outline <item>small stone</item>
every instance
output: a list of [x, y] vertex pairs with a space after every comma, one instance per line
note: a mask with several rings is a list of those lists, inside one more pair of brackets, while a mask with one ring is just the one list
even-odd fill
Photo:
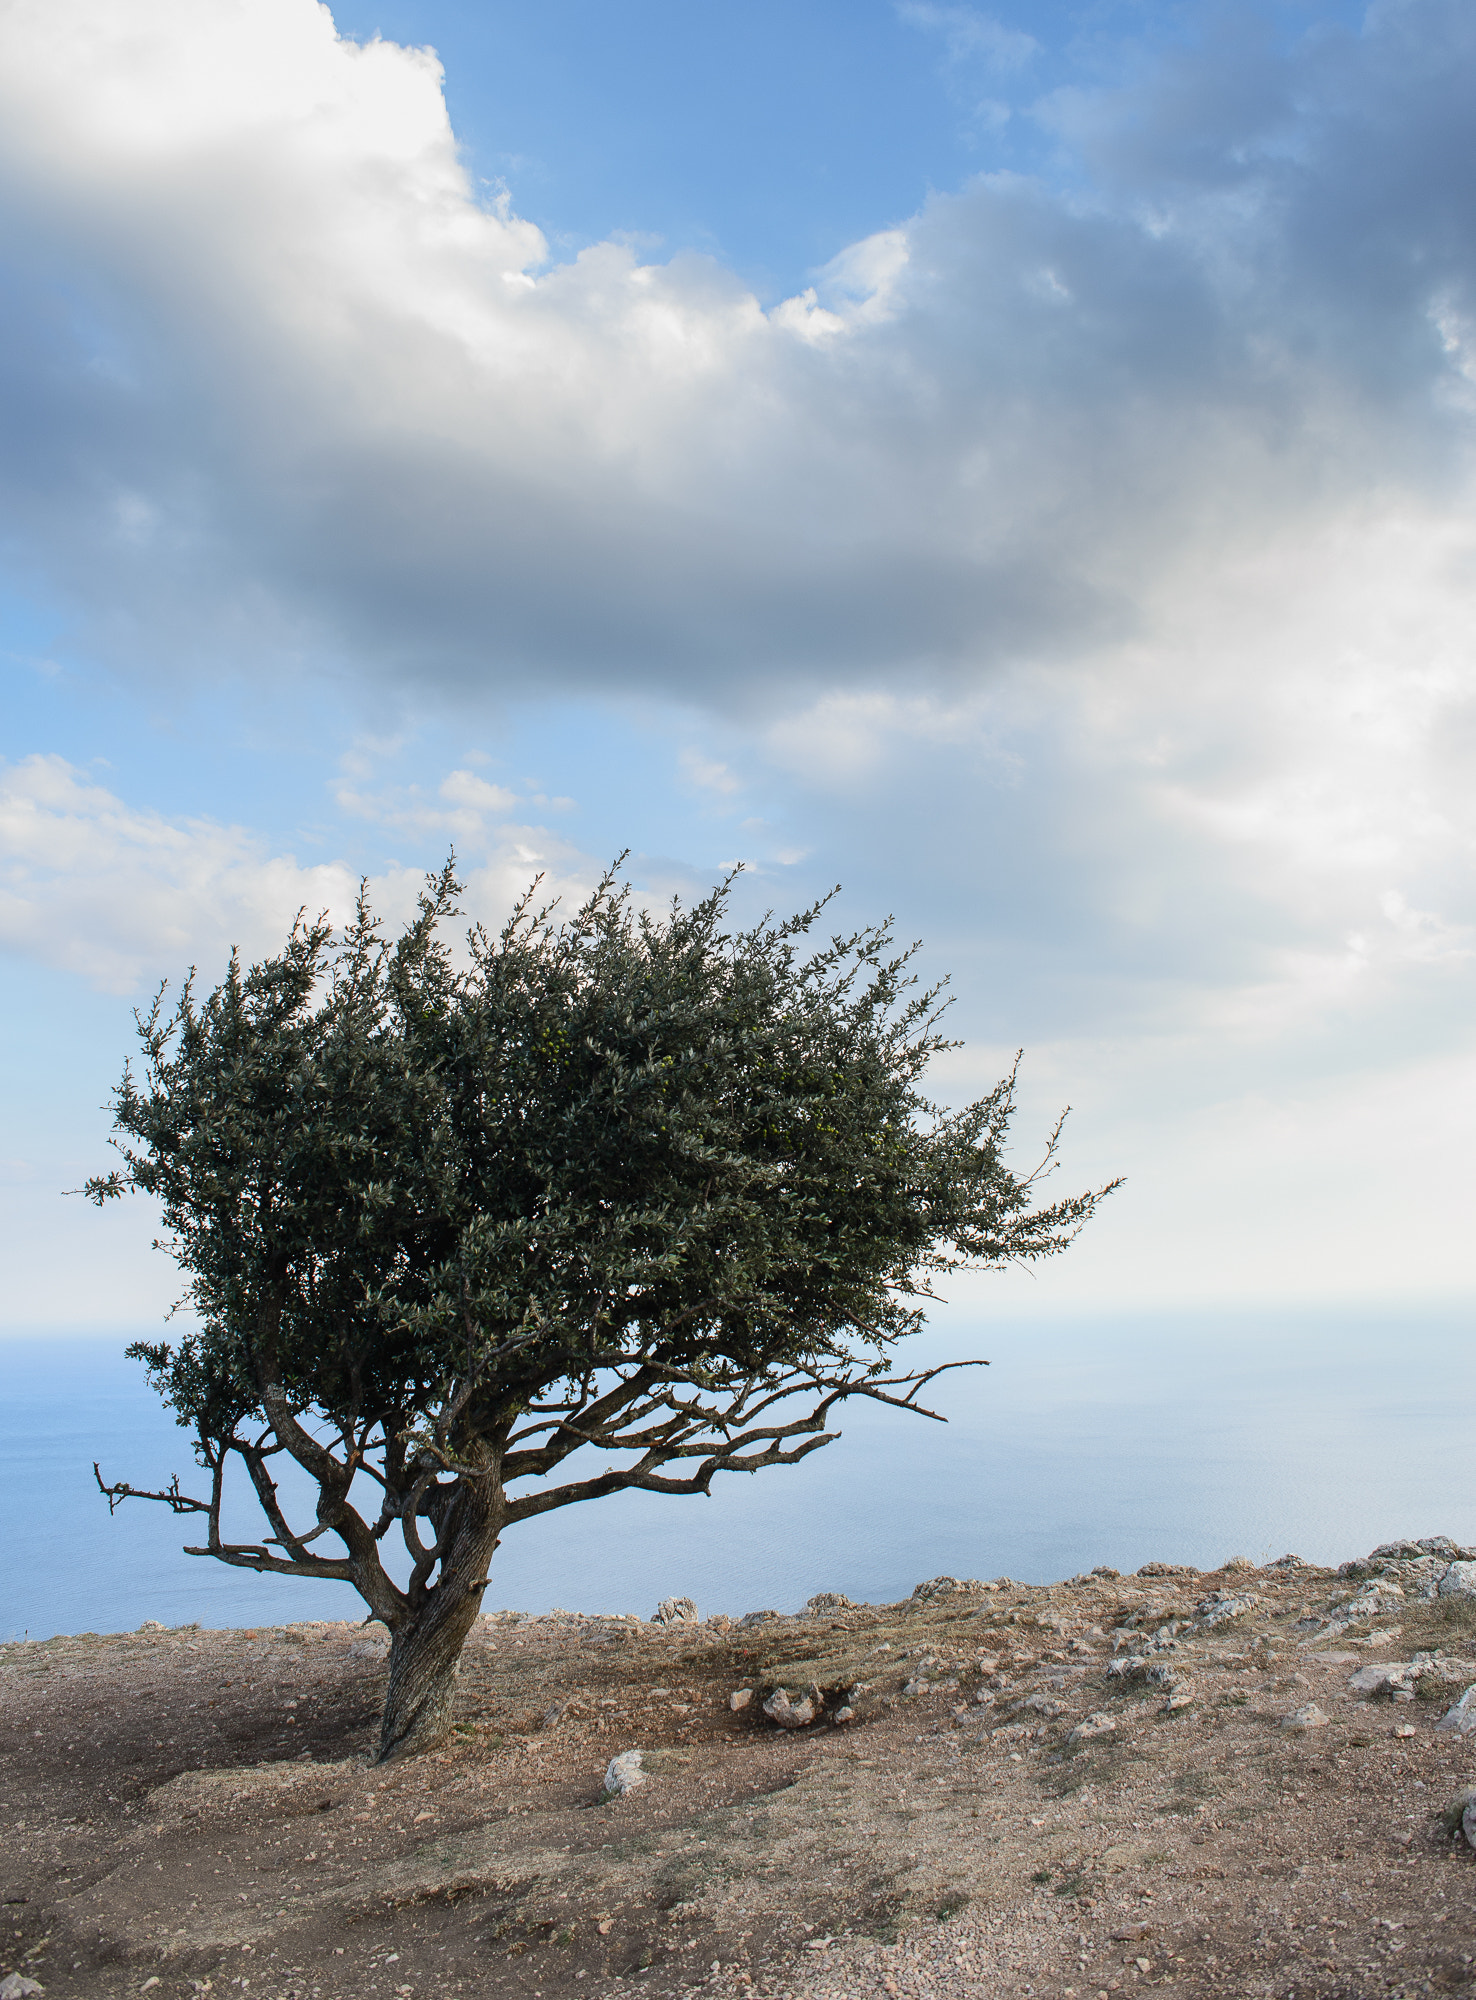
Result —
[[855, 1716], [855, 1710], [849, 1705], [843, 1705], [834, 1712], [832, 1719], [835, 1724], [842, 1725], [851, 1722]]
[[1392, 1736], [1402, 1739], [1414, 1738], [1418, 1733], [1414, 1725], [1406, 1723], [1395, 1726], [1390, 1732]]
[[1137, 1957], [1134, 1962], [1138, 1970], [1142, 1973], [1147, 1974], [1151, 1969], [1151, 1961], [1144, 1957]]
[[1162, 1705], [1161, 1713], [1169, 1714], [1181, 1712], [1194, 1704], [1195, 1696], [1189, 1688], [1179, 1687], [1172, 1692]]
[[647, 1782], [647, 1775], [642, 1769], [643, 1753], [637, 1748], [619, 1754], [610, 1760], [605, 1775], [605, 1791], [613, 1795], [624, 1795]]
[[29, 2000], [29, 1996], [38, 1996], [43, 1994], [45, 1989], [39, 1982], [18, 1973], [12, 1973], [0, 1981], [0, 2000]]
[[780, 1727], [793, 1730], [807, 1727], [813, 1723], [820, 1705], [813, 1692], [797, 1695], [791, 1690], [778, 1688], [763, 1702], [763, 1712]]
[[740, 1688], [729, 1694], [729, 1709], [734, 1712], [740, 1712], [749, 1706], [753, 1697], [753, 1688]]
[[1147, 1669], [1147, 1660], [1140, 1655], [1128, 1655], [1113, 1660], [1107, 1665], [1106, 1674], [1108, 1681], [1137, 1679], [1142, 1677]]
[[1349, 1686], [1351, 1692], [1374, 1698], [1382, 1696], [1414, 1698], [1415, 1683], [1423, 1669], [1423, 1665], [1415, 1662], [1388, 1662], [1363, 1668], [1350, 1677]]
[[652, 1622], [663, 1625], [696, 1623], [700, 1622], [697, 1604], [689, 1597], [672, 1597], [661, 1601], [653, 1615]]
[[1199, 1602], [1198, 1611], [1204, 1628], [1213, 1628], [1242, 1615], [1258, 1606], [1262, 1600], [1258, 1595], [1251, 1593], [1215, 1592]]
[[1403, 1847], [1407, 1847], [1412, 1843], [1413, 1835], [1408, 1831], [1400, 1831], [1393, 1835], [1394, 1843]]
[[1326, 1726], [1330, 1720], [1327, 1714], [1314, 1702], [1301, 1707], [1284, 1717], [1281, 1725], [1284, 1730], [1304, 1731]]
[[1438, 1731], [1466, 1734], [1476, 1730], [1476, 1683], [1472, 1683], [1461, 1695], [1436, 1725]]
[[1117, 1726], [1114, 1718], [1106, 1712], [1094, 1712], [1086, 1717], [1071, 1730], [1067, 1738], [1068, 1744], [1075, 1744], [1113, 1733]]

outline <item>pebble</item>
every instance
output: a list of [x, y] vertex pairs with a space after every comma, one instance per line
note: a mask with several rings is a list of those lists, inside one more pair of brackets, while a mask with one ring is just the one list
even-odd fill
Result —
[[751, 1703], [754, 1691], [750, 1688], [740, 1688], [729, 1694], [729, 1707], [731, 1711], [738, 1712], [747, 1708]]
[[1327, 1714], [1314, 1702], [1301, 1707], [1284, 1717], [1281, 1725], [1283, 1729], [1303, 1731], [1326, 1726], [1330, 1720]]

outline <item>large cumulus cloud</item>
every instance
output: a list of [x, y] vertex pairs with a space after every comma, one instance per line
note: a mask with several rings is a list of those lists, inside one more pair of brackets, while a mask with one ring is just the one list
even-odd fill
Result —
[[1375, 9], [1360, 35], [1331, 29], [1279, 50], [1244, 26], [1112, 90], [1059, 92], [1035, 108], [1063, 150], [1055, 182], [987, 177], [846, 253], [806, 295], [766, 312], [732, 275], [699, 257], [644, 264], [630, 247], [605, 243], [560, 266], [535, 228], [477, 197], [460, 163], [430, 54], [341, 41], [314, 0], [10, 0], [0, 17], [0, 191], [12, 295], [2, 366], [9, 438], [0, 497], [12, 561], [60, 588], [109, 658], [151, 666], [340, 657], [393, 676], [508, 687], [648, 687], [731, 706], [797, 684], [971, 685], [1014, 662], [1071, 658], [1145, 631], [1154, 591], [1380, 496], [1456, 492], [1467, 474], [1476, 30], [1467, 9], [1438, 0]]

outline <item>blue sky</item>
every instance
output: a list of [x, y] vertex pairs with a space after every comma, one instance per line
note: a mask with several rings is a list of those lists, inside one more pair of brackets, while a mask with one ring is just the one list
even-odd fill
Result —
[[494, 916], [536, 868], [570, 894], [623, 847], [643, 894], [689, 893], [741, 858], [750, 903], [794, 905], [841, 880], [847, 917], [895, 916], [955, 984], [962, 1051], [938, 1082], [959, 1097], [1028, 1049], [1021, 1146], [1070, 1100], [1069, 1174], [1129, 1183], [1065, 1264], [987, 1296], [1081, 1307], [1468, 1295], [1473, 1036], [1473, 411], [1476, 407], [1476, 24], [1453, 0], [1354, 6], [952, 5], [313, 5], [310, 0], [9, 0], [0, 11], [0, 672], [0, 975], [6, 998], [4, 1179], [9, 1324], [148, 1324], [171, 1294], [144, 1215], [101, 1219], [59, 1196], [98, 1164], [131, 1009], [158, 977], [271, 947], [299, 903], [339, 909], [364, 871], [392, 916], [454, 841], [477, 913]]

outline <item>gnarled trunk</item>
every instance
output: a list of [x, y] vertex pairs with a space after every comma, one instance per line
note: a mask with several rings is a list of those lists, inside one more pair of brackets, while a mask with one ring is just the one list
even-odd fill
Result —
[[442, 1741], [451, 1727], [457, 1665], [466, 1639], [479, 1613], [488, 1570], [507, 1513], [499, 1476], [466, 1480], [454, 1503], [450, 1537], [435, 1586], [428, 1592], [418, 1610], [407, 1611], [392, 1631], [388, 1682], [383, 1709], [378, 1761], [419, 1753]]

